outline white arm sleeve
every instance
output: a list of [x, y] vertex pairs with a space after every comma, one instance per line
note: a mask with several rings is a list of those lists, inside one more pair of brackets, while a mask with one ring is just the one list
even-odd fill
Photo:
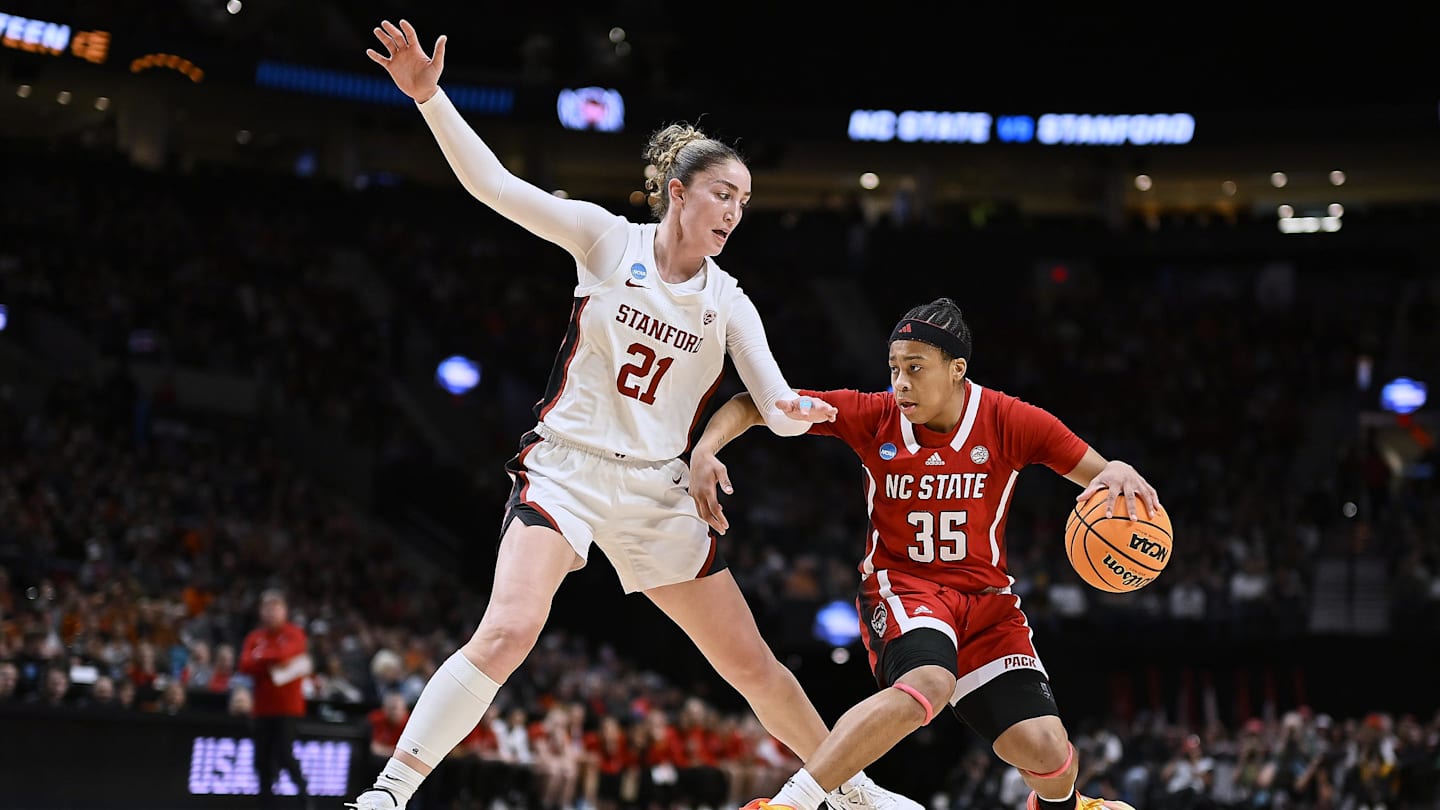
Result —
[[775, 407], [777, 400], [798, 398], [798, 394], [786, 382], [770, 349], [762, 321], [752, 301], [742, 291], [732, 306], [727, 325], [727, 350], [747, 390], [756, 404], [767, 426], [774, 433], [781, 436], [796, 436], [806, 433], [811, 426], [809, 422], [792, 419]]
[[452, 169], [463, 186], [471, 195], [503, 216], [538, 236], [563, 248], [574, 257], [583, 275], [590, 267], [607, 273], [617, 266], [627, 245], [628, 235], [625, 219], [589, 202], [559, 198], [510, 173], [468, 124], [442, 89], [430, 99], [417, 105]]

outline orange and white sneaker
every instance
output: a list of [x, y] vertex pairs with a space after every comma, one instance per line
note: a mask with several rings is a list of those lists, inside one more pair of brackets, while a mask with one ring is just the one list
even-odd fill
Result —
[[796, 810], [789, 805], [785, 805], [771, 804], [769, 799], [756, 799], [744, 806], [741, 810]]
[[[1075, 810], [1136, 810], [1131, 804], [1117, 800], [1106, 800], [1102, 798], [1094, 798], [1086, 797], [1077, 793]], [[1039, 810], [1039, 802], [1038, 795], [1032, 791], [1027, 800], [1027, 810]]]

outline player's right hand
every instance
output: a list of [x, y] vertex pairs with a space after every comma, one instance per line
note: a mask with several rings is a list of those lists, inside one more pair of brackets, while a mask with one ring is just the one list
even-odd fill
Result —
[[836, 407], [818, 397], [802, 396], [797, 399], [776, 400], [775, 407], [790, 418], [799, 421], [814, 423], [835, 421], [838, 411]]
[[443, 70], [446, 36], [442, 34], [435, 43], [433, 57], [426, 55], [421, 47], [414, 27], [407, 21], [402, 19], [398, 28], [387, 20], [374, 29], [374, 33], [386, 50], [388, 56], [382, 56], [374, 49], [367, 49], [366, 54], [374, 61], [384, 67], [401, 91], [419, 103], [427, 102], [438, 90], [438, 80]]
[[734, 493], [726, 467], [713, 452], [698, 448], [693, 452], [690, 462], [690, 494], [696, 505], [699, 516], [719, 534], [724, 535], [729, 526], [718, 498], [717, 487], [724, 490], [727, 495]]

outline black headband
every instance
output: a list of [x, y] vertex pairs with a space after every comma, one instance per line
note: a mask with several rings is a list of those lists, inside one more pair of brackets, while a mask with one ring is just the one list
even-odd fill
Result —
[[889, 339], [890, 343], [900, 340], [913, 340], [923, 342], [936, 347], [954, 357], [968, 360], [971, 352], [968, 342], [956, 335], [927, 321], [912, 319], [902, 319], [894, 328]]

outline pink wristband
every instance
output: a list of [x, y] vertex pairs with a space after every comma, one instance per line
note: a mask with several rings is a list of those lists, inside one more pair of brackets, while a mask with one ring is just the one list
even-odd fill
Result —
[[925, 712], [925, 717], [923, 725], [927, 725], [933, 720], [933, 707], [926, 697], [917, 689], [906, 684], [902, 683], [896, 683], [894, 688], [906, 693], [918, 702], [923, 708]]
[[1050, 773], [1043, 774], [1030, 771], [1026, 771], [1027, 774], [1039, 779], [1050, 779], [1058, 777], [1064, 774], [1072, 764], [1075, 754], [1075, 750], [1073, 744], [1067, 743], [1068, 749], [1068, 754], [1066, 759], [1060, 768]]

